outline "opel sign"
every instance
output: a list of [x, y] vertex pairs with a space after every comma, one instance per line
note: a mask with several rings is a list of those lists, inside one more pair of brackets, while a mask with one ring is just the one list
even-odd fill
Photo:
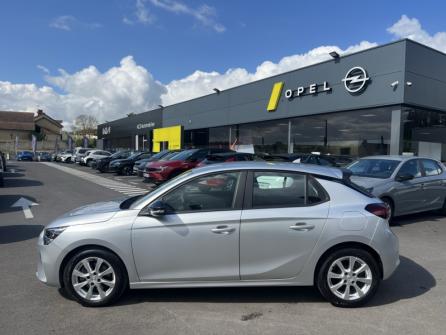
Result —
[[361, 67], [357, 66], [350, 69], [342, 80], [347, 91], [354, 94], [354, 93], [358, 93], [363, 90], [366, 86], [367, 83], [370, 79], [367, 75], [366, 71]]

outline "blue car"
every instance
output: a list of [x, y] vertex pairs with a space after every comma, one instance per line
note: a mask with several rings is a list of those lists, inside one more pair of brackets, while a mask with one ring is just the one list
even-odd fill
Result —
[[34, 154], [32, 152], [28, 151], [20, 151], [22, 152], [18, 152], [16, 157], [17, 159], [17, 161], [33, 161], [34, 159]]

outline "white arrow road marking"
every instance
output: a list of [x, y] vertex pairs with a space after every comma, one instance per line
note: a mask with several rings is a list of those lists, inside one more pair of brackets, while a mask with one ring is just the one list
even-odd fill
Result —
[[31, 206], [35, 206], [39, 204], [33, 202], [26, 198], [22, 197], [14, 203], [11, 207], [21, 207], [23, 211], [24, 215], [26, 219], [30, 219], [34, 218], [34, 217], [30, 208]]

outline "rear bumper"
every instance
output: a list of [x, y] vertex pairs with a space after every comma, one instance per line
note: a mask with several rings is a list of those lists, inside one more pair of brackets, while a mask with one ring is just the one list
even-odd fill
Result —
[[383, 279], [389, 278], [400, 264], [399, 251], [399, 241], [397, 236], [392, 232], [387, 223], [383, 221], [379, 225], [375, 233], [371, 242], [371, 246], [378, 251], [381, 259], [383, 271]]

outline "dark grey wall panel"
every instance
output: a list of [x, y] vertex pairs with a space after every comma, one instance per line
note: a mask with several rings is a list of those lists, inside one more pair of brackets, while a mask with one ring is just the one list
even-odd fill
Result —
[[[213, 94], [164, 108], [163, 115], [163, 126], [182, 124], [187, 129], [192, 129], [273, 119], [324, 113], [402, 103], [404, 95], [402, 84], [394, 89], [389, 85], [395, 81], [404, 82], [404, 61], [406, 41], [405, 40], [378, 47], [344, 57], [337, 61], [332, 60], [234, 88], [223, 91], [219, 94]], [[362, 94], [352, 95], [345, 90], [342, 80], [349, 69], [355, 66], [363, 66], [372, 80]], [[326, 80], [333, 89], [329, 94], [323, 92], [316, 95], [308, 95], [297, 98], [290, 101], [284, 97], [284, 91], [288, 88], [295, 89], [299, 86], [307, 86], [313, 83], [322, 84]], [[273, 112], [267, 112], [266, 108], [274, 82], [283, 81], [285, 85], [277, 110]]]
[[411, 41], [407, 41], [406, 62], [406, 81], [412, 82], [412, 86], [406, 86], [405, 91], [405, 103], [410, 104], [438, 109], [446, 111], [446, 55], [440, 52]]

